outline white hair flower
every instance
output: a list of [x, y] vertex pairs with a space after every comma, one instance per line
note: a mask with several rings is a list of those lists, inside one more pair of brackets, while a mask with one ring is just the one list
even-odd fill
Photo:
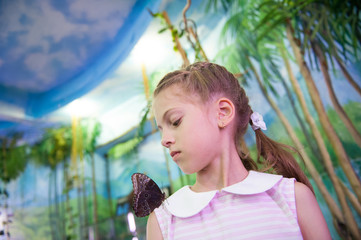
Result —
[[255, 130], [259, 129], [259, 128], [263, 130], [267, 130], [267, 128], [265, 122], [263, 120], [263, 116], [257, 112], [253, 112], [251, 115], [252, 124], [251, 126], [253, 130]]

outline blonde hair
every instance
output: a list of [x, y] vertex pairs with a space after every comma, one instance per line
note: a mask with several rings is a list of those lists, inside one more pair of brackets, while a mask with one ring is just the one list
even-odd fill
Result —
[[[154, 92], [154, 98], [162, 91], [170, 86], [176, 84], [182, 87], [186, 92], [190, 92], [198, 94], [204, 103], [217, 94], [221, 94], [230, 99], [235, 106], [236, 112], [236, 125], [234, 137], [238, 153], [243, 163], [247, 170], [258, 170], [257, 164], [251, 158], [248, 153], [244, 153], [242, 150], [243, 137], [247, 129], [248, 124], [252, 124], [250, 117], [253, 111], [249, 105], [249, 101], [244, 89], [240, 85], [237, 79], [224, 67], [213, 63], [205, 62], [198, 62], [188, 66], [184, 69], [171, 72], [164, 76], [158, 84]], [[261, 129], [255, 130], [258, 155], [256, 161], [264, 166], [263, 171], [271, 170], [285, 177], [293, 177], [298, 181], [304, 183], [312, 189], [311, 184], [293, 156], [288, 150], [295, 151], [295, 149], [291, 147], [274, 141], [266, 136]]]

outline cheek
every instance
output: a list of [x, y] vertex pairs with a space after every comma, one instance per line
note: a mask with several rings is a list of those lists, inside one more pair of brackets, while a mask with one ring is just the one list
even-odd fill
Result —
[[216, 147], [215, 144], [218, 141], [219, 137], [217, 134], [217, 131], [208, 125], [206, 124], [202, 124], [204, 125], [199, 125], [198, 127], [193, 129], [193, 130], [188, 132], [188, 137], [186, 137], [186, 143], [188, 147], [192, 149], [194, 154], [200, 157], [205, 156], [206, 156], [215, 150]]

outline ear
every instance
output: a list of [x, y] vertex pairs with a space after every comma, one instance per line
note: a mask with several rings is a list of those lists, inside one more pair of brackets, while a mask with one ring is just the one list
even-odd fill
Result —
[[218, 124], [220, 128], [223, 128], [232, 122], [232, 121], [235, 117], [235, 107], [233, 103], [230, 99], [222, 97], [216, 102], [217, 110], [217, 116]]

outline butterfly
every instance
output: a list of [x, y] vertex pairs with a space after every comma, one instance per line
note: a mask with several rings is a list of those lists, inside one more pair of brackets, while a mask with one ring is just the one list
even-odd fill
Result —
[[150, 178], [146, 175], [141, 173], [134, 173], [131, 178], [132, 180], [134, 192], [133, 201], [133, 209], [137, 217], [144, 217], [149, 215], [156, 208], [160, 206], [165, 199], [165, 193], [163, 193], [155, 182]]

